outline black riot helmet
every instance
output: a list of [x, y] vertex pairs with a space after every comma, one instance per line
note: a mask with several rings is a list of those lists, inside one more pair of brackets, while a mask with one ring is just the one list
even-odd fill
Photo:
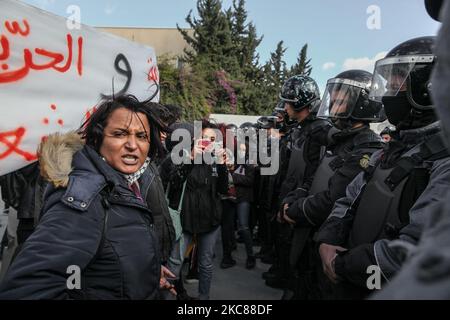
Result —
[[240, 134], [243, 134], [251, 138], [252, 139], [257, 139], [258, 134], [257, 125], [253, 123], [249, 122], [244, 122], [239, 126], [238, 135], [238, 139]]
[[439, 14], [443, 4], [443, 0], [425, 0], [425, 7], [430, 17], [437, 21], [441, 21], [442, 22], [440, 19]]
[[235, 124], [227, 124], [226, 126], [226, 130], [229, 130], [233, 132], [234, 133], [236, 133], [238, 128]]
[[257, 124], [258, 129], [273, 129], [277, 128], [277, 123], [278, 117], [274, 116], [263, 116], [259, 118], [258, 117]]
[[245, 122], [241, 124], [239, 128], [245, 130], [247, 130], [251, 128], [254, 128], [254, 124], [250, 122]]
[[351, 127], [353, 121], [364, 122], [380, 122], [384, 120], [384, 116], [381, 102], [368, 100], [372, 81], [372, 74], [363, 70], [349, 70], [341, 73], [332, 79], [328, 80], [327, 85], [317, 117], [330, 118], [336, 123], [346, 123], [346, 127]]
[[290, 78], [283, 84], [279, 98], [284, 102], [291, 103], [295, 111], [299, 111], [307, 107], [313, 112], [317, 112], [317, 109], [320, 104], [320, 94], [319, 89], [317, 83], [313, 79], [308, 76], [301, 75], [297, 75]]
[[431, 84], [430, 77], [436, 58], [433, 52], [434, 50], [435, 37], [430, 36], [412, 39], [402, 43], [390, 51], [385, 58], [376, 62], [372, 86], [369, 97], [375, 101], [382, 102], [384, 106], [386, 114], [390, 122], [396, 126], [407, 119], [412, 122], [411, 116], [416, 118], [430, 113], [433, 107], [430, 95]]

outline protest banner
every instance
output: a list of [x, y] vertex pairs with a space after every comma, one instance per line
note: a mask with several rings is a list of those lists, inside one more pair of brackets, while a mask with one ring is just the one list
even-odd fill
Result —
[[36, 150], [40, 142], [49, 134], [55, 132], [64, 132], [79, 128], [84, 119], [90, 116], [98, 103], [102, 98], [123, 93], [133, 94], [140, 99], [147, 99], [153, 96], [156, 102], [159, 98], [158, 88], [159, 76], [154, 48], [141, 45], [116, 36], [98, 31], [91, 27], [80, 24], [76, 29], [66, 18], [57, 16], [15, 0], [1, 0], [0, 5], [0, 176], [21, 168], [37, 160]]

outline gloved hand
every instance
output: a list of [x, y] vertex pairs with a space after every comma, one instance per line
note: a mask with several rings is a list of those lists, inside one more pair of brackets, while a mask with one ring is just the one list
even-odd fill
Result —
[[302, 199], [299, 199], [290, 204], [286, 211], [285, 209], [285, 215], [286, 213], [287, 217], [296, 222], [298, 221], [300, 216], [302, 213], [300, 206], [303, 202], [303, 199], [305, 198], [300, 198]]
[[297, 189], [290, 192], [287, 195], [283, 200], [282, 203], [285, 204], [291, 204], [300, 198], [303, 198], [307, 196], [308, 195], [308, 191], [306, 189], [302, 188], [297, 188]]

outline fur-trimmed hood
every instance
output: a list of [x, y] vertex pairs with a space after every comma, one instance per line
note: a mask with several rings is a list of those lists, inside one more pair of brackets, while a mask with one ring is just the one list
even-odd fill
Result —
[[[73, 132], [63, 134], [57, 133], [49, 136], [39, 147], [39, 158], [41, 169], [41, 174], [46, 180], [50, 182], [53, 188], [47, 188], [44, 198], [50, 198], [54, 193], [58, 193], [60, 189], [65, 189], [63, 196], [56, 196], [55, 201], [61, 201], [68, 206], [83, 211], [88, 210], [90, 204], [99, 192], [107, 187], [110, 193], [120, 197], [125, 196], [127, 203], [135, 202], [137, 205], [142, 206], [142, 201], [135, 196], [128, 186], [125, 177], [117, 171], [112, 168], [92, 147], [86, 145], [77, 133]], [[150, 173], [147, 171], [142, 175], [140, 184], [142, 197], [146, 197], [148, 188], [150, 183]]]
[[[143, 201], [128, 187], [124, 178], [104, 161], [97, 151], [83, 143], [77, 134], [53, 134], [40, 147], [40, 159], [43, 175], [57, 187], [46, 187], [39, 225], [28, 239], [0, 285], [0, 299], [103, 299], [107, 300], [124, 299], [142, 300], [155, 298], [158, 292], [161, 264], [158, 242], [153, 225], [151, 211]], [[83, 268], [83, 275], [88, 279], [81, 288], [74, 290], [67, 290], [65, 273], [67, 265], [78, 265]], [[142, 183], [142, 190], [147, 190], [148, 185]]]
[[56, 188], [61, 187], [68, 187], [69, 175], [73, 170], [72, 163], [73, 155], [84, 147], [84, 142], [80, 136], [80, 135], [72, 131], [64, 134], [58, 133], [50, 134], [40, 145], [38, 151], [41, 174], [46, 180], [53, 184]]

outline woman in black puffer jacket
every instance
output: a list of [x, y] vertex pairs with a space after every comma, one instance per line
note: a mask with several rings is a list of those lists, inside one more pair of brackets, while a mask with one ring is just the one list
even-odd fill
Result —
[[53, 184], [46, 192], [42, 217], [35, 231], [27, 240], [9, 269], [0, 287], [0, 299], [156, 299], [161, 284], [170, 288], [163, 275], [169, 274], [166, 269], [161, 267], [157, 237], [154, 231], [151, 209], [145, 202], [151, 180], [146, 168], [160, 148], [159, 135], [159, 123], [142, 103], [132, 96], [122, 96], [102, 103], [85, 127], [83, 133], [84, 141], [75, 133], [50, 136], [39, 150], [42, 175]]

